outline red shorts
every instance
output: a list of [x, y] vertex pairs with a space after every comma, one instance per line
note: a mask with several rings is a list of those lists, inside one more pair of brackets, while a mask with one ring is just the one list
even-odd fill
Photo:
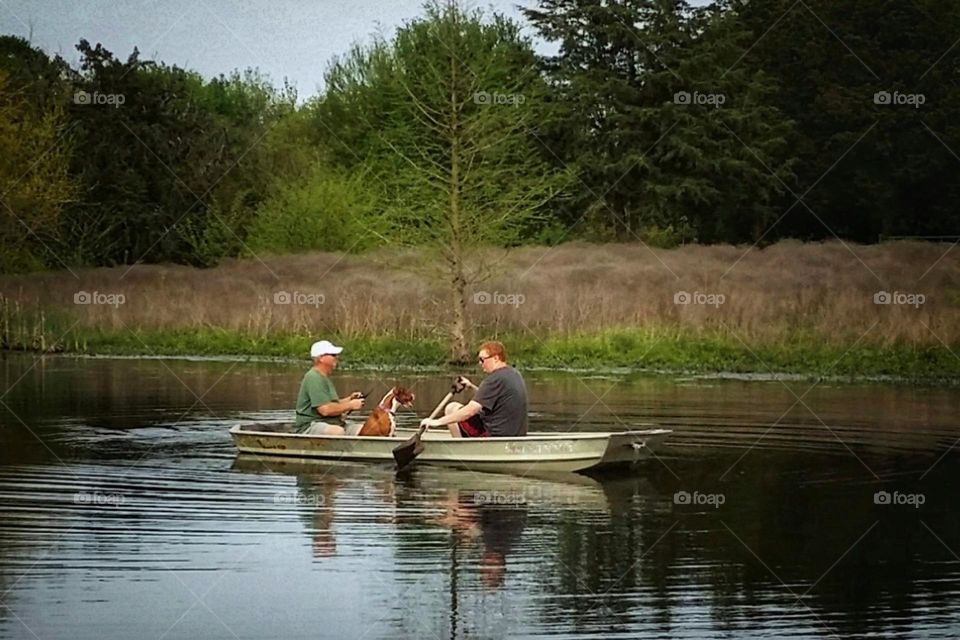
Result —
[[462, 437], [467, 438], [489, 437], [489, 433], [484, 426], [482, 420], [478, 414], [466, 420], [458, 423], [460, 431]]

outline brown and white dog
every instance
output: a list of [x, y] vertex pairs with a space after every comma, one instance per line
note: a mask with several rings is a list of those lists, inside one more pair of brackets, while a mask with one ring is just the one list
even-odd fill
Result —
[[379, 404], [371, 413], [358, 433], [359, 436], [393, 436], [396, 428], [395, 413], [400, 406], [411, 407], [415, 397], [413, 393], [401, 386], [395, 386], [385, 395]]

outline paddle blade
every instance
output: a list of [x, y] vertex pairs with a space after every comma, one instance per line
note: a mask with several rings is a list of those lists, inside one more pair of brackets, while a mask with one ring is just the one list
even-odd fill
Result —
[[422, 452], [424, 447], [420, 440], [420, 433], [418, 432], [405, 442], [399, 445], [393, 449], [393, 455], [397, 466], [397, 470], [401, 470], [407, 466]]
[[[413, 437], [393, 449], [393, 453], [397, 466], [398, 471], [402, 470], [412, 462], [423, 451], [424, 446], [421, 442], [421, 436], [426, 430], [426, 426], [421, 426]], [[437, 406], [430, 415], [428, 419], [434, 419], [452, 398], [454, 394], [463, 388], [461, 385], [458, 390], [456, 383], [451, 390]]]

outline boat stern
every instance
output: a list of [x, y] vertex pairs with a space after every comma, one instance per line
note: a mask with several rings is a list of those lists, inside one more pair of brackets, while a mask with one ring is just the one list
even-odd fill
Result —
[[634, 430], [611, 434], [604, 454], [597, 466], [602, 467], [635, 463], [646, 459], [655, 454], [656, 451], [673, 431], [666, 429], [648, 429], [646, 430]]

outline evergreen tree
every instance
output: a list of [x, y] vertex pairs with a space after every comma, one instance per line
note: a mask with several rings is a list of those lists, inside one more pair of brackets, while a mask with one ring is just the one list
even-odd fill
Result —
[[542, 0], [537, 8], [525, 13], [546, 39], [560, 43], [559, 54], [546, 64], [563, 106], [553, 113], [552, 130], [565, 133], [548, 141], [562, 161], [575, 167], [587, 187], [567, 217], [576, 219], [585, 214], [609, 228], [616, 237], [627, 239], [667, 228], [674, 236], [705, 241], [733, 241], [759, 237], [772, 215], [770, 200], [792, 180], [788, 150], [789, 122], [767, 100], [776, 87], [765, 75], [733, 64], [747, 45], [748, 34], [739, 27], [735, 16], [717, 6], [695, 11], [682, 0]]
[[[778, 80], [780, 87], [772, 101], [797, 123], [798, 195], [811, 189], [804, 199], [809, 208], [797, 204], [777, 227], [777, 235], [816, 238], [840, 236], [870, 243], [882, 235], [958, 234], [960, 214], [955, 204], [960, 194], [957, 178], [960, 147], [960, 86], [956, 80], [960, 51], [955, 45], [960, 26], [960, 7], [955, 3], [925, 0], [880, 3], [862, 0], [841, 3], [813, 0], [795, 5], [789, 0], [754, 0], [736, 4], [736, 12], [755, 37], [755, 45], [737, 66], [759, 69]], [[783, 202], [784, 210], [795, 199], [789, 195]]]

